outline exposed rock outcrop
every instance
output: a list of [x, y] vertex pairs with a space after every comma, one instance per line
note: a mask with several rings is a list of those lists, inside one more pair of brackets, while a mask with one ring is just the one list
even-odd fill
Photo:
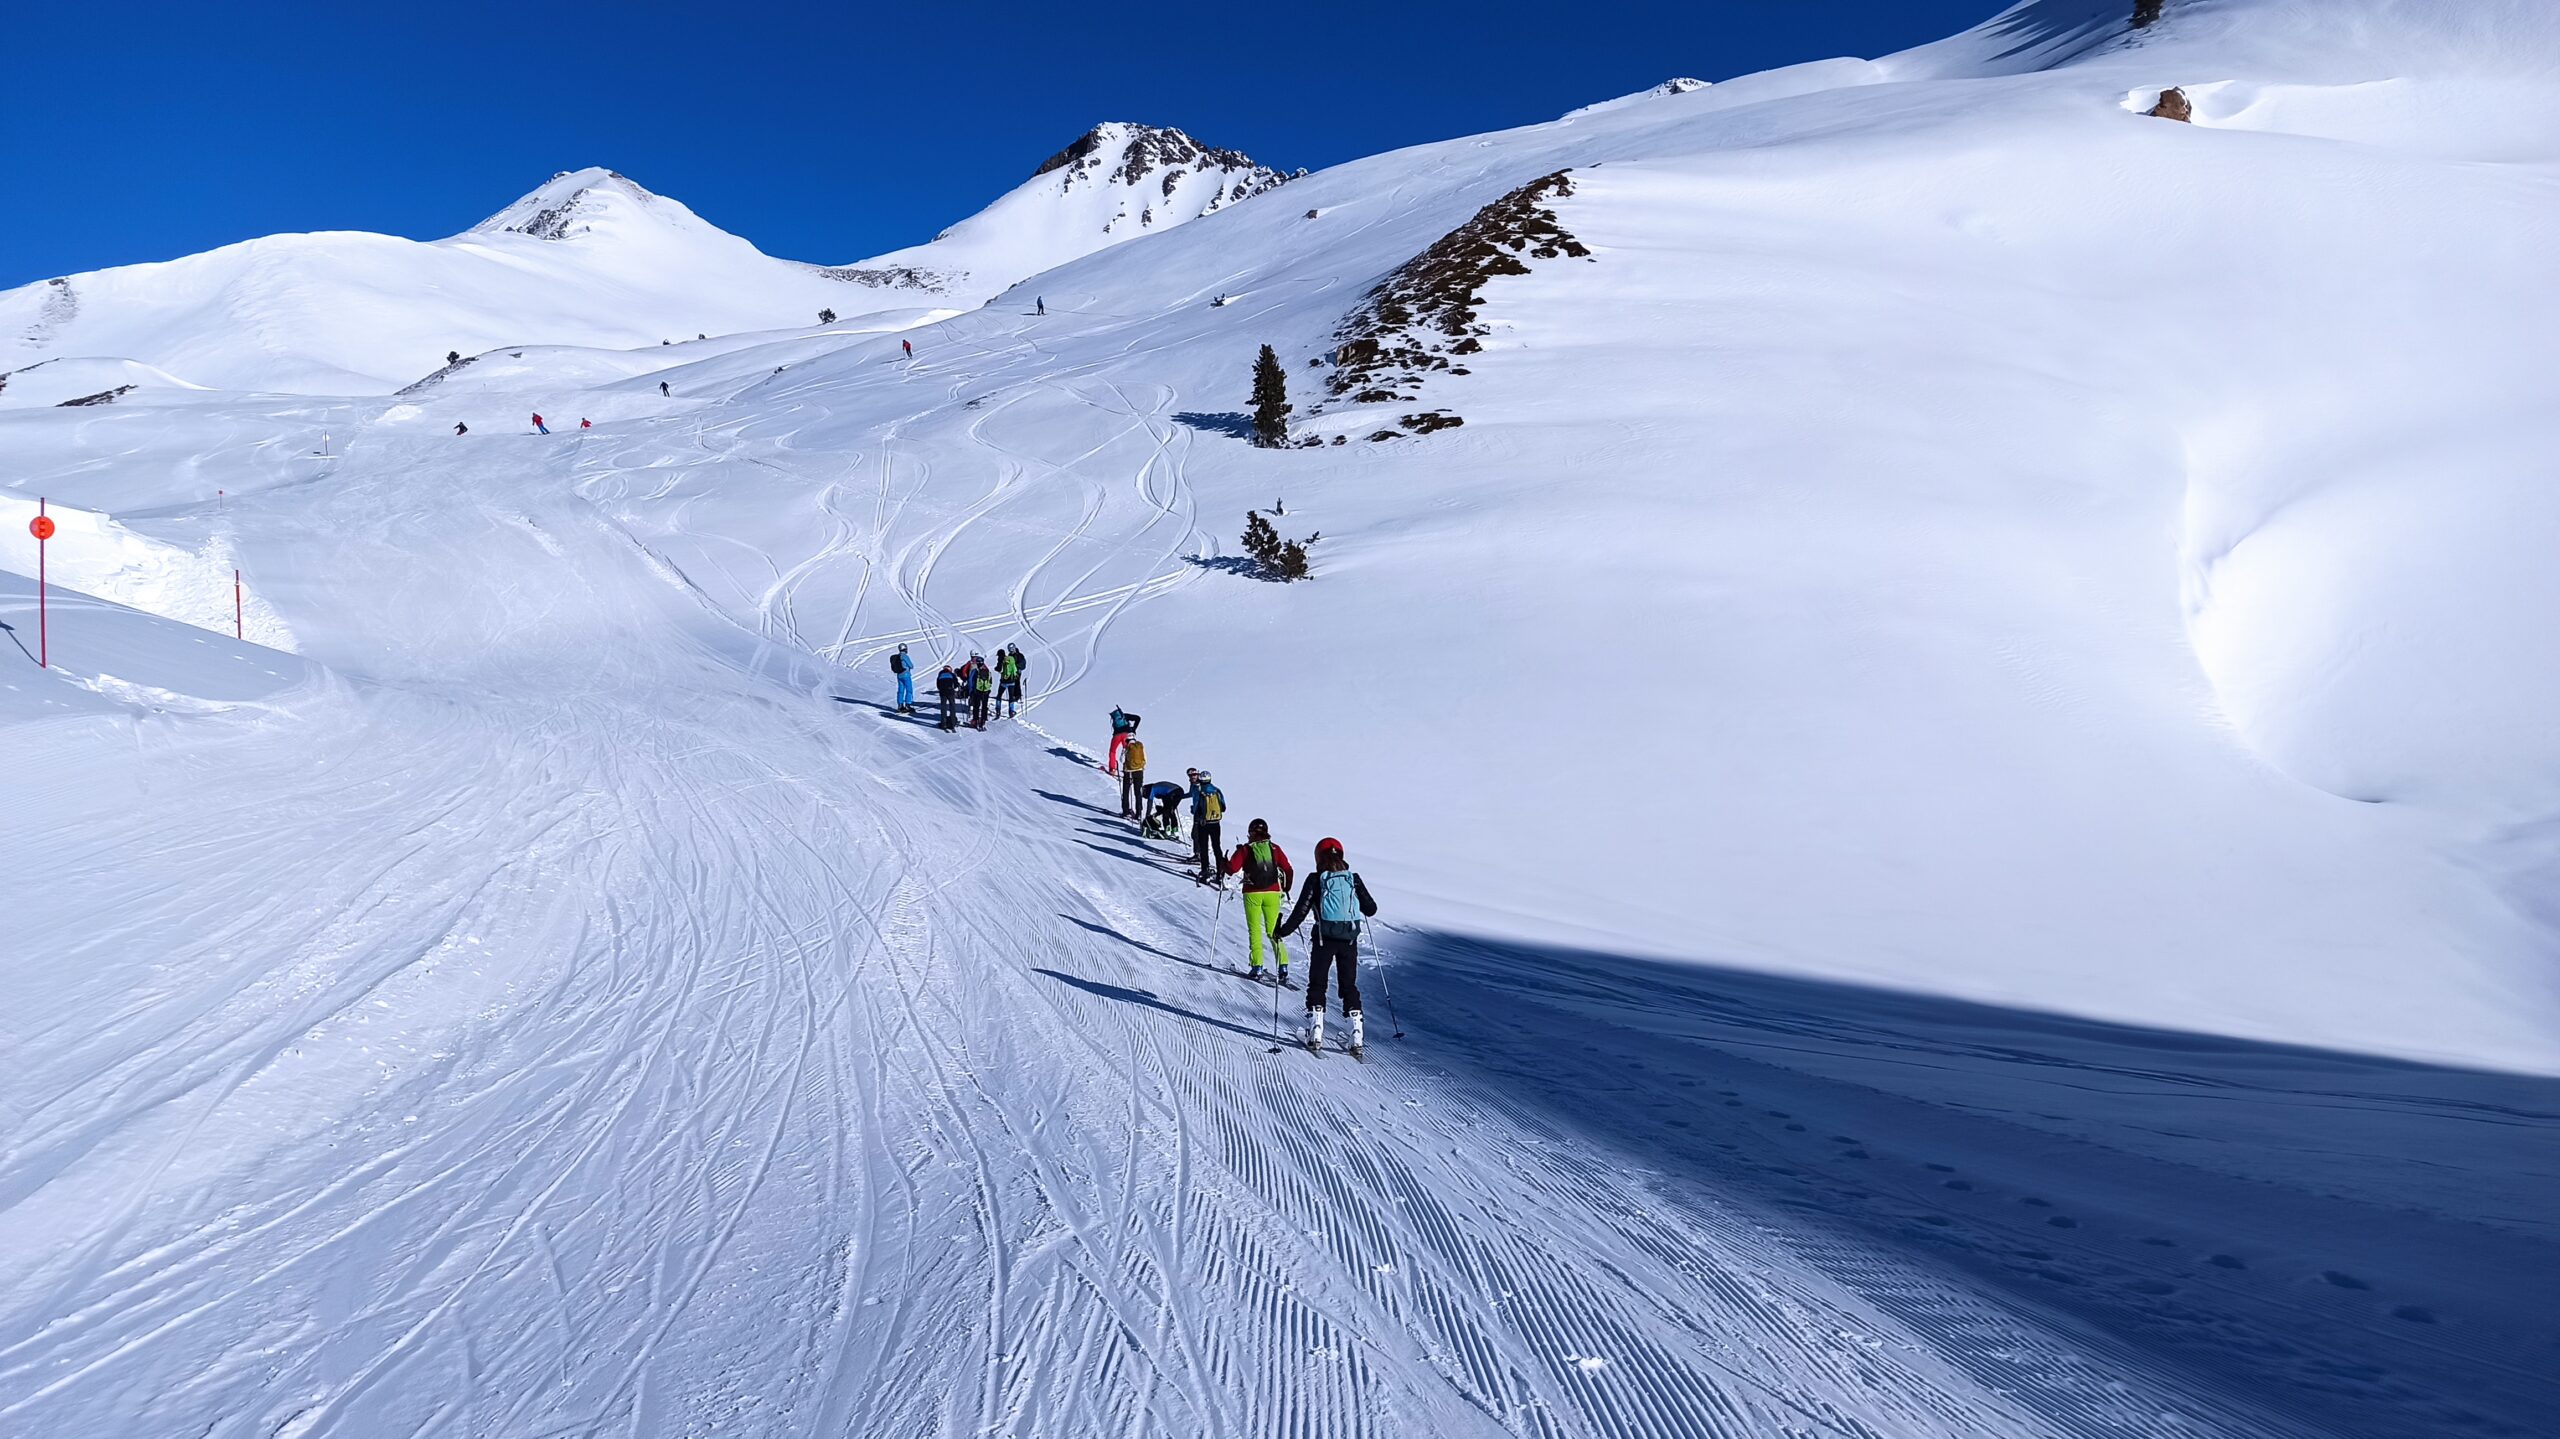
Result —
[[[1548, 202], [1574, 193], [1569, 171], [1559, 170], [1511, 191], [1405, 263], [1374, 288], [1337, 328], [1333, 370], [1326, 383], [1331, 395], [1357, 404], [1416, 399], [1410, 392], [1431, 371], [1455, 372], [1450, 357], [1476, 353], [1489, 329], [1478, 316], [1487, 283], [1497, 276], [1529, 274], [1531, 261], [1590, 257], [1591, 251], [1562, 226]], [[1456, 416], [1434, 411], [1416, 432], [1460, 424]]]

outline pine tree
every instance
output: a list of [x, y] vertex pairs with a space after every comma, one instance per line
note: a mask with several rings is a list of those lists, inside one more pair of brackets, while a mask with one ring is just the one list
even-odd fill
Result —
[[820, 310], [818, 317], [819, 323], [823, 325], [830, 325], [836, 322], [837, 318], [836, 312], [829, 308]]
[[1248, 511], [1241, 546], [1255, 563], [1262, 578], [1285, 581], [1307, 578], [1311, 574], [1307, 550], [1320, 538], [1320, 534], [1311, 534], [1304, 541], [1284, 540], [1270, 521], [1260, 511]]
[[1285, 373], [1272, 346], [1263, 345], [1254, 366], [1252, 391], [1254, 443], [1259, 447], [1280, 448], [1287, 444], [1287, 417], [1291, 407], [1287, 398]]
[[1249, 511], [1241, 543], [1247, 554], [1266, 570], [1276, 567], [1282, 542], [1274, 526], [1258, 511]]

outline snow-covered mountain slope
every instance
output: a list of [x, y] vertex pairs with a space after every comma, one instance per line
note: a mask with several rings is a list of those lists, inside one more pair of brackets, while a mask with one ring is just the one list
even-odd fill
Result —
[[877, 257], [846, 270], [885, 278], [914, 276], [955, 299], [979, 302], [1024, 279], [1122, 242], [1167, 230], [1275, 188], [1290, 179], [1235, 151], [1207, 147], [1177, 129], [1113, 122], [1098, 126], [1041, 164], [1031, 177], [989, 206], [937, 235], [931, 242]]
[[1057, 264], [1224, 209], [1286, 179], [1235, 152], [1204, 147], [1178, 130], [1114, 123], [1098, 127], [1044, 164], [1030, 180], [928, 243], [851, 265], [815, 266], [774, 259], [622, 175], [596, 168], [562, 173], [463, 234], [429, 243], [354, 232], [270, 236], [174, 261], [66, 276], [0, 293], [0, 375], [45, 361], [144, 362], [192, 383], [227, 389], [316, 394], [380, 394], [439, 369], [448, 353], [471, 357], [502, 346], [555, 345], [618, 349], [815, 324], [822, 310], [850, 319], [888, 312], [938, 318]]
[[[2549, 100], [2560, 21], [2537, 6], [2200, 0], [2131, 35], [2113, 6], [2040, 0], [1922, 52], [1797, 67], [1368, 159], [1041, 274], [1035, 293], [894, 333], [761, 333], [637, 350], [522, 346], [395, 397], [321, 402], [144, 387], [102, 407], [0, 407], [8, 491], [77, 511], [51, 560], [90, 592], [54, 613], [54, 669], [0, 675], [0, 872], [23, 876], [0, 969], [0, 1428], [52, 1434], [770, 1434], [2530, 1436], [2550, 1431], [2560, 1046], [2552, 982], [2560, 779], [2550, 625], [2560, 182], [2509, 116]], [[1092, 758], [1111, 704], [1141, 711], [1156, 776], [1202, 764], [1299, 859], [1336, 834], [1385, 907], [1364, 951], [1370, 1062], [1269, 1049], [1304, 997], [1243, 984], [1238, 911], [1121, 822]], [[1023, 716], [952, 736], [893, 713], [886, 654], [940, 658], [1015, 641], [1032, 657]], [[1310, 584], [1260, 583], [1230, 553], [1244, 510], [1285, 498], [1287, 535], [1321, 531]], [[1266, 342], [1287, 362], [1302, 449], [1246, 446], [1247, 366]], [[288, 657], [206, 632], [202, 576], [236, 564]], [[31, 597], [8, 581], [0, 621], [23, 644]], [[2174, 84], [2195, 122], [2143, 115]]]
[[191, 383], [235, 390], [323, 394], [380, 394], [436, 371], [448, 356], [531, 342], [631, 349], [707, 334], [815, 324], [822, 308], [842, 313], [923, 303], [917, 295], [885, 296], [874, 287], [832, 279], [815, 267], [777, 260], [620, 175], [591, 169], [563, 173], [465, 233], [432, 243], [354, 232], [269, 236], [182, 259], [64, 277], [0, 294], [0, 370], [52, 356], [112, 357], [144, 361]]

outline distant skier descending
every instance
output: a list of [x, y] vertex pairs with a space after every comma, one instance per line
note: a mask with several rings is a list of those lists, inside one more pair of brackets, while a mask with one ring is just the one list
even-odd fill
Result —
[[911, 360], [913, 356], [913, 349], [911, 341], [902, 339], [902, 350], [906, 358]]
[[941, 668], [935, 684], [940, 702], [939, 726], [942, 730], [955, 732], [958, 726], [956, 707], [961, 688], [959, 676], [951, 666], [947, 664]]
[[457, 422], [454, 428], [454, 433], [458, 436], [467, 435], [468, 431], [466, 423]]
[[661, 389], [662, 397], [670, 397], [671, 393], [668, 382], [662, 381], [659, 387]]
[[1364, 1050], [1363, 1016], [1357, 982], [1357, 950], [1363, 919], [1375, 916], [1378, 907], [1358, 874], [1348, 868], [1344, 847], [1338, 839], [1327, 837], [1316, 844], [1316, 871], [1308, 876], [1289, 917], [1274, 932], [1274, 944], [1294, 933], [1313, 914], [1315, 926], [1307, 976], [1305, 1043], [1321, 1048], [1327, 974], [1338, 976], [1339, 993], [1348, 1028], [1347, 1048], [1357, 1055]]
[[532, 414], [531, 419], [533, 427], [538, 433], [547, 435], [549, 432], [542, 416], [537, 412]]
[[1264, 969], [1266, 940], [1276, 962], [1278, 982], [1287, 984], [1289, 966], [1288, 953], [1276, 934], [1294, 871], [1284, 851], [1272, 841], [1266, 821], [1257, 817], [1248, 824], [1248, 841], [1237, 848], [1224, 864], [1224, 872], [1241, 875], [1243, 910], [1248, 929], [1250, 974], [1259, 979]]
[[890, 659], [890, 666], [896, 682], [896, 710], [902, 714], [913, 714], [915, 705], [913, 662], [909, 656], [907, 645], [901, 643]]

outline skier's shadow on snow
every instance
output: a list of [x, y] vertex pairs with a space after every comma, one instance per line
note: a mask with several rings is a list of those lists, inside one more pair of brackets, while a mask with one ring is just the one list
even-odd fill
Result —
[[[1045, 752], [1050, 755], [1068, 760], [1080, 766], [1097, 768], [1099, 767], [1091, 757], [1064, 746], [1052, 746]], [[1050, 798], [1057, 799], [1070, 803], [1081, 803], [1081, 801], [1067, 800], [1055, 795], [1049, 795]]]
[[1053, 802], [1085, 810], [1098, 815], [1110, 816], [1114, 813], [1088, 801], [1050, 791], [1035, 788], [1034, 793]]
[[1167, 960], [1215, 972], [1223, 972], [1220, 966], [1169, 952], [1122, 933], [1110, 926], [1077, 918], [1062, 912], [1058, 917], [1091, 933], [1123, 943], [1151, 955]]
[[[1110, 827], [1095, 823], [1087, 823], [1080, 827], [1079, 832], [1114, 842], [1135, 850], [1147, 850], [1147, 841], [1124, 828]], [[1121, 823], [1127, 823], [1124, 816]]]
[[1258, 1044], [1270, 1042], [1270, 1035], [1210, 1017], [1167, 1002], [1150, 992], [1082, 978], [1051, 969], [1037, 968], [1035, 972], [1096, 996], [1155, 1010], [1195, 1023], [1241, 1036]]
[[894, 705], [838, 695], [833, 697], [837, 703], [871, 708], [887, 719], [926, 728], [937, 727], [936, 722], [920, 712], [912, 715], [899, 713]]
[[1185, 877], [1186, 871], [1171, 858], [1151, 849], [1115, 849], [1087, 840], [1078, 839], [1073, 842], [1105, 855], [1143, 866], [1173, 877]]

